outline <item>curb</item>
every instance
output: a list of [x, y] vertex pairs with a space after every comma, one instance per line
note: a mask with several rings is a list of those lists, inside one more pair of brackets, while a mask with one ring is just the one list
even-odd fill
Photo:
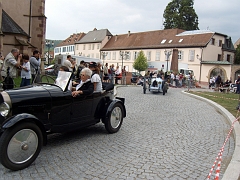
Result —
[[[233, 133], [235, 141], [235, 148], [233, 153], [232, 158], [223, 176], [222, 180], [237, 180], [240, 176], [240, 126], [239, 122], [234, 124]], [[182, 91], [182, 93], [186, 94], [195, 98], [206, 102], [218, 109], [222, 114], [228, 121], [230, 124], [231, 125], [232, 123], [236, 118], [228, 111], [223, 107], [216, 103], [208, 99], [192, 94], [188, 93], [189, 92]], [[211, 168], [210, 166], [209, 169]]]

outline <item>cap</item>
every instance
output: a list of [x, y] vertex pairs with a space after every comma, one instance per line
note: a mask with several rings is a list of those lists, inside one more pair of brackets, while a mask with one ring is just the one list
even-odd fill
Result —
[[95, 62], [90, 62], [89, 65], [89, 67], [97, 67], [97, 63]]

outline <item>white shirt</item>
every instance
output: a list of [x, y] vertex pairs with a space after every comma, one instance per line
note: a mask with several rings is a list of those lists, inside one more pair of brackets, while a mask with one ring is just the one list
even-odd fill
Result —
[[73, 71], [72, 67], [72, 64], [68, 59], [64, 61], [63, 64], [64, 66], [68, 67], [69, 71], [72, 72]]
[[121, 73], [120, 69], [118, 69], [120, 68], [116, 69], [115, 74], [118, 75]]
[[28, 70], [26, 72], [23, 68], [21, 71], [21, 78], [31, 79], [31, 75], [30, 62], [25, 63], [25, 61], [22, 66]]
[[80, 87], [85, 83], [91, 80], [89, 79], [88, 78], [85, 82], [81, 81], [80, 82], [76, 87], [76, 91], [79, 90]]
[[96, 91], [101, 92], [102, 90], [102, 84], [101, 79], [99, 75], [100, 74], [94, 74], [91, 79], [92, 84], [93, 83], [96, 82], [97, 84], [95, 92]]

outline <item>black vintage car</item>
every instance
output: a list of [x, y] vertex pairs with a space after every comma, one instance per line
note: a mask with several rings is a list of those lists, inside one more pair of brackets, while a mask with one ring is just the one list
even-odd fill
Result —
[[70, 76], [68, 76], [69, 80], [67, 80], [65, 85], [58, 86], [54, 84], [44, 83], [37, 84], [17, 89], [2, 91], [0, 97], [0, 121], [1, 125], [0, 134], [0, 161], [3, 166], [12, 170], [20, 170], [29, 166], [37, 157], [40, 152], [43, 145], [46, 145], [47, 139], [47, 135], [50, 133], [61, 133], [74, 130], [92, 125], [100, 122], [104, 123], [106, 130], [110, 133], [115, 133], [120, 129], [124, 117], [126, 117], [126, 112], [124, 102], [124, 98], [113, 97], [113, 84], [105, 84], [102, 92], [95, 92], [91, 95], [85, 96], [72, 97], [71, 92], [68, 88], [68, 84], [70, 83]]

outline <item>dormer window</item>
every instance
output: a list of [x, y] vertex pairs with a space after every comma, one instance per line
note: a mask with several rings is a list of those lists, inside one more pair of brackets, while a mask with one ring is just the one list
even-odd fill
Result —
[[180, 39], [179, 42], [182, 42], [183, 40], [184, 39]]
[[171, 41], [170, 39], [168, 43], [172, 43], [172, 39]]
[[94, 42], [96, 39], [98, 38], [94, 38]]
[[161, 42], [161, 44], [164, 44], [166, 41], [166, 39], [163, 39]]

